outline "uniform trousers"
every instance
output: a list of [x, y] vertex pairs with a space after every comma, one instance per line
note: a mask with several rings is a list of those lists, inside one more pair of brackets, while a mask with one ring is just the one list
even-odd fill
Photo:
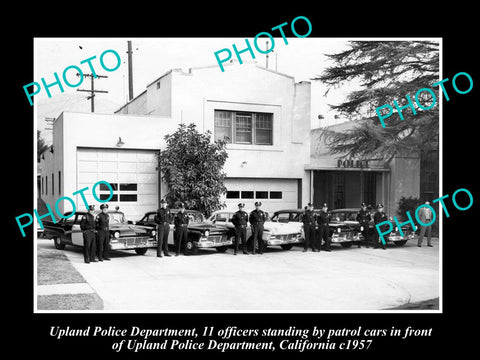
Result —
[[83, 235], [84, 259], [85, 263], [88, 263], [95, 260], [96, 244], [96, 238], [94, 230], [84, 230]]

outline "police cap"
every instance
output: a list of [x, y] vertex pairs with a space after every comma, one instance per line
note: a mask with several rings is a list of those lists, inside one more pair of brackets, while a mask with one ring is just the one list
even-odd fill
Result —
[[244, 203], [240, 203], [239, 202], [238, 207], [245, 207], [245, 204]]
[[368, 207], [367, 206], [363, 201], [361, 204], [362, 209], [364, 207]]
[[102, 210], [105, 208], [107, 208], [107, 210], [109, 206], [107, 205], [109, 204], [101, 204], [100, 207], [101, 211]]
[[95, 209], [95, 205], [89, 205], [88, 208], [88, 210], [94, 210]]
[[384, 208], [383, 204], [379, 203], [379, 205], [378, 203], [376, 207], [378, 208], [376, 209], [383, 208]]
[[323, 203], [322, 207], [328, 207], [327, 203], [325, 203], [327, 202]]
[[167, 202], [163, 199], [161, 199], [160, 203], [163, 204]]
[[184, 206], [185, 208], [184, 203], [179, 203], [178, 206], [180, 208], [184, 208]]
[[255, 202], [255, 206], [262, 206], [262, 203], [260, 202]]

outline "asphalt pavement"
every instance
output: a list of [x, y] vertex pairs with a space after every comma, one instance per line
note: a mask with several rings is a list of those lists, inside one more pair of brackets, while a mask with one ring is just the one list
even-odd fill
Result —
[[[331, 252], [303, 253], [300, 246], [287, 251], [272, 246], [262, 255], [233, 255], [232, 248], [222, 254], [212, 250], [201, 250], [198, 255], [157, 258], [155, 249], [149, 249], [146, 255], [140, 256], [133, 252], [123, 251], [112, 252], [112, 261], [84, 264], [81, 249], [66, 245], [64, 252], [74, 266], [103, 301], [104, 311], [111, 312], [304, 312], [376, 311], [439, 297], [440, 293], [439, 250], [438, 238], [432, 240], [434, 247], [417, 247], [415, 242], [408, 242], [404, 247], [388, 246], [387, 250], [351, 247], [346, 249], [334, 244]], [[38, 247], [53, 247], [53, 240], [38, 240]]]

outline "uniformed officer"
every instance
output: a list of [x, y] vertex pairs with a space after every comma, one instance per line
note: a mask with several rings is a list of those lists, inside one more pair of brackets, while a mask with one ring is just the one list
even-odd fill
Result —
[[321, 210], [317, 215], [316, 217], [317, 223], [319, 227], [319, 237], [318, 241], [321, 246], [322, 238], [325, 242], [325, 251], [330, 252], [330, 244], [331, 240], [329, 234], [329, 224], [331, 216], [328, 212], [328, 207], [327, 203], [324, 203]]
[[248, 223], [249, 218], [248, 213], [244, 211], [245, 203], [239, 203], [238, 205], [239, 211], [235, 212], [232, 218], [232, 222], [235, 227], [235, 246], [234, 255], [237, 255], [240, 240], [241, 238], [243, 250], [243, 254], [249, 254], [247, 250], [246, 241], [246, 231]]
[[98, 261], [95, 258], [96, 243], [95, 226], [95, 219], [93, 215], [94, 205], [89, 205], [88, 209], [88, 213], [83, 216], [80, 223], [80, 227], [83, 233], [84, 258], [85, 263], [96, 262]]
[[253, 243], [252, 254], [255, 254], [256, 248], [258, 243], [258, 253], [263, 255], [263, 248], [264, 246], [262, 236], [263, 238], [264, 222], [266, 221], [267, 217], [264, 211], [263, 212], [260, 208], [262, 204], [261, 202], [255, 202], [255, 210], [252, 211], [249, 216], [249, 221], [252, 227]]
[[170, 230], [171, 213], [169, 209], [166, 208], [167, 203], [163, 198], [160, 202], [160, 209], [158, 209], [155, 218], [155, 222], [157, 225], [157, 257], [162, 257], [162, 249], [165, 257], [170, 257], [168, 246], [168, 238]]
[[302, 217], [303, 226], [305, 239], [303, 252], [307, 251], [309, 246], [313, 247], [312, 248], [312, 252], [320, 251], [314, 247], [314, 242], [316, 245], [315, 236], [315, 225], [316, 217], [313, 211], [313, 203], [308, 203], [306, 208]]
[[[367, 209], [367, 205], [363, 202], [361, 205], [361, 209], [360, 210], [357, 214], [356, 219], [359, 223], [361, 232], [365, 240], [367, 249], [369, 247], [370, 239], [369, 229], [369, 225], [371, 218], [370, 214]], [[361, 246], [360, 242], [358, 242], [358, 247], [360, 248]]]
[[110, 243], [109, 220], [110, 218], [107, 212], [108, 210], [108, 204], [101, 204], [100, 208], [102, 212], [97, 215], [96, 220], [97, 239], [98, 241], [97, 252], [99, 261], [105, 260], [110, 261], [110, 257], [109, 253], [110, 247]]
[[[376, 227], [376, 225], [380, 223], [388, 220], [387, 216], [384, 212], [384, 208], [383, 204], [379, 203], [378, 205], [377, 203], [377, 212], [375, 213], [373, 218], [375, 226], [374, 229], [374, 235], [375, 243], [374, 247], [375, 249], [379, 248], [380, 244], [380, 238], [379, 233]], [[384, 225], [380, 227], [380, 231], [385, 232], [386, 230], [386, 226], [388, 225]], [[385, 244], [382, 240], [381, 245], [384, 250], [386, 249]]]
[[183, 203], [180, 203], [179, 206], [180, 211], [176, 213], [174, 218], [174, 222], [176, 237], [176, 252], [175, 256], [178, 256], [180, 254], [180, 250], [183, 249], [183, 244], [187, 241], [189, 217], [185, 213], [185, 208]]

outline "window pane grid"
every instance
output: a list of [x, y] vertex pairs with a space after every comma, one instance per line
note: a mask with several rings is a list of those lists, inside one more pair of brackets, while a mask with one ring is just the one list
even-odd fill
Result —
[[215, 140], [223, 139], [230, 143], [268, 145], [273, 145], [273, 114], [269, 113], [261, 113], [239, 112], [224, 110], [214, 110], [214, 136]]

